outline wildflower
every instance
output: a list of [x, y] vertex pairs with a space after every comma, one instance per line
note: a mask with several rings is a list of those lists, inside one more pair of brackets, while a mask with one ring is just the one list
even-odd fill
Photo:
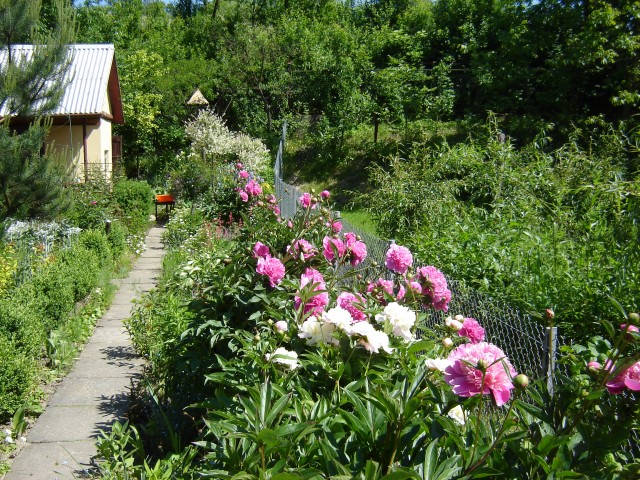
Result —
[[485, 334], [484, 330], [476, 320], [472, 318], [465, 318], [461, 328], [458, 331], [458, 335], [464, 337], [468, 338], [471, 343], [478, 343], [484, 341]]
[[258, 241], [254, 246], [253, 249], [253, 257], [256, 258], [265, 258], [269, 256], [270, 256], [270, 252], [269, 247], [262, 243]]
[[461, 425], [465, 425], [466, 420], [465, 419], [465, 415], [461, 405], [457, 405], [448, 412], [447, 415], [455, 421]]
[[325, 236], [323, 240], [323, 255], [328, 262], [332, 262], [337, 259], [341, 258], [345, 255], [346, 247], [342, 240]]
[[453, 392], [462, 397], [468, 397], [480, 394], [491, 394], [497, 406], [501, 406], [510, 399], [511, 391], [514, 387], [511, 379], [517, 375], [503, 351], [496, 346], [485, 342], [473, 344], [464, 344], [459, 346], [449, 355], [448, 360], [453, 363], [444, 371], [445, 380], [453, 387]]
[[618, 394], [623, 393], [624, 389], [627, 388], [634, 391], [640, 391], [640, 361], [638, 361], [623, 370], [611, 381], [607, 382], [606, 386], [610, 394]]
[[339, 342], [333, 336], [336, 327], [333, 323], [320, 321], [317, 317], [311, 316], [304, 321], [299, 330], [298, 337], [306, 339], [307, 345], [326, 344], [336, 344]]
[[390, 302], [384, 309], [382, 313], [376, 315], [375, 318], [378, 323], [389, 323], [392, 328], [392, 333], [397, 337], [401, 338], [407, 342], [411, 341], [413, 338], [413, 334], [410, 329], [415, 325], [416, 318], [416, 314], [407, 307], [401, 305], [396, 302]]
[[265, 356], [266, 360], [281, 364], [287, 367], [291, 370], [295, 370], [299, 366], [298, 359], [298, 354], [294, 351], [290, 351], [282, 347], [278, 347], [272, 354], [267, 353]]
[[363, 242], [358, 240], [356, 235], [351, 232], [345, 234], [345, 239], [346, 255], [350, 260], [352, 266], [355, 266], [359, 264], [366, 258], [367, 254], [367, 250], [366, 246]]
[[353, 304], [357, 304], [364, 305], [364, 300], [360, 294], [353, 294], [349, 292], [341, 292], [337, 299], [337, 302], [340, 307], [348, 311], [355, 322], [366, 320], [367, 317], [365, 313]]
[[412, 255], [409, 249], [403, 246], [392, 244], [386, 254], [386, 260], [385, 264], [388, 269], [399, 274], [405, 274], [410, 266], [412, 265], [413, 259]]
[[282, 280], [285, 274], [285, 267], [279, 259], [268, 256], [265, 258], [259, 258], [256, 269], [257, 273], [268, 276], [270, 284], [272, 288], [279, 284]]
[[436, 310], [440, 310], [446, 312], [448, 309], [448, 304], [451, 299], [451, 293], [448, 288], [444, 274], [436, 268], [432, 266], [426, 266], [418, 269], [416, 278], [422, 286], [422, 294], [429, 300], [427, 306], [430, 306]]

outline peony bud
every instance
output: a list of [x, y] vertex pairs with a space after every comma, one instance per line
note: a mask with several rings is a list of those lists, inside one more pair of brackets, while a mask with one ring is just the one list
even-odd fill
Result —
[[442, 345], [446, 348], [450, 348], [453, 346], [453, 342], [451, 338], [447, 337], [446, 337], [442, 339]]
[[637, 325], [640, 319], [640, 317], [638, 313], [632, 312], [634, 313], [630, 313], [628, 316], [629, 323], [633, 325]]
[[486, 360], [481, 358], [481, 359], [478, 360], [476, 367], [480, 370], [484, 372], [489, 366], [489, 365]]
[[275, 323], [275, 328], [277, 332], [282, 333], [286, 332], [288, 329], [288, 324], [286, 321], [282, 320], [279, 321]]
[[549, 308], [548, 307], [545, 311], [545, 316], [548, 320], [552, 320], [555, 316], [553, 309]]
[[530, 381], [528, 376], [524, 374], [518, 374], [514, 379], [513, 384], [518, 388], [522, 388], [522, 389], [526, 388], [529, 384]]
[[591, 361], [587, 364], [587, 368], [589, 372], [594, 374], [597, 373], [602, 370], [602, 366], [599, 362], [595, 361]]

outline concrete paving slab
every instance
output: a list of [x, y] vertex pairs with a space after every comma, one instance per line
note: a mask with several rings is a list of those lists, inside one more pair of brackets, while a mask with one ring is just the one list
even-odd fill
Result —
[[90, 440], [83, 441], [28, 444], [21, 450], [20, 454], [13, 463], [10, 471], [5, 475], [4, 480], [55, 480], [89, 478], [88, 474], [93, 470], [92, 458], [96, 455], [95, 441]]
[[67, 406], [55, 405], [48, 406], [33, 427], [28, 436], [28, 442], [33, 443], [59, 442], [82, 441], [92, 439], [97, 439], [101, 431], [110, 429], [112, 424], [115, 419], [123, 418], [129, 403], [129, 397], [124, 395], [120, 398], [105, 398], [94, 405]]
[[88, 478], [87, 473], [91, 470], [96, 452], [95, 441], [101, 430], [110, 430], [113, 421], [123, 419], [129, 405], [131, 385], [140, 377], [144, 362], [135, 352], [122, 322], [129, 317], [135, 305], [133, 300], [156, 286], [161, 270], [163, 251], [160, 239], [162, 228], [152, 228], [147, 238], [148, 249], [133, 267], [127, 278], [114, 280], [114, 284], [119, 287], [111, 306], [99, 321], [91, 338], [80, 354], [73, 369], [62, 382], [50, 400], [45, 410], [28, 433], [26, 446], [20, 450], [4, 480], [47, 480], [73, 478]]
[[116, 395], [129, 394], [132, 386], [132, 379], [128, 377], [99, 377], [95, 378], [79, 377], [66, 377], [58, 388], [48, 404], [50, 406], [92, 406], [103, 402]]

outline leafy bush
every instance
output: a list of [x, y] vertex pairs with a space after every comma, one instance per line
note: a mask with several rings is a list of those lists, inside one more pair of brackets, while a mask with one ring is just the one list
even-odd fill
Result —
[[4, 419], [13, 414], [13, 412], [22, 406], [26, 394], [34, 387], [38, 371], [35, 359], [17, 350], [14, 344], [0, 333], [0, 418]]
[[112, 255], [109, 241], [103, 230], [85, 230], [80, 236], [78, 244], [93, 252], [99, 260], [99, 268], [102, 268], [109, 264], [112, 260]]
[[149, 222], [149, 216], [153, 202], [154, 197], [152, 188], [145, 181], [126, 180], [122, 180], [114, 184], [113, 189], [113, 197], [116, 203], [118, 216], [132, 234], [146, 230]]
[[72, 248], [62, 252], [60, 256], [59, 261], [62, 267], [61, 272], [64, 272], [67, 277], [70, 281], [73, 287], [73, 297], [75, 302], [79, 302], [85, 298], [97, 284], [101, 269], [105, 267], [104, 259], [94, 250], [80, 243]]
[[39, 312], [33, 309], [29, 303], [18, 293], [14, 293], [14, 295], [0, 300], [0, 335], [12, 343], [12, 347], [15, 351], [25, 355], [29, 358], [37, 359], [40, 355], [44, 344], [44, 340], [46, 336], [44, 328]]
[[112, 221], [111, 225], [111, 229], [107, 237], [110, 249], [112, 253], [114, 258], [117, 258], [123, 254], [124, 254], [127, 249], [127, 228], [118, 221]]

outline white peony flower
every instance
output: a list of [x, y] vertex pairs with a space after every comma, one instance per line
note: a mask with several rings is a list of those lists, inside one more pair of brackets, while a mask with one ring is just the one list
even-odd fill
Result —
[[404, 339], [407, 343], [413, 339], [413, 334], [410, 329], [415, 325], [416, 319], [416, 314], [412, 310], [405, 306], [401, 305], [396, 302], [390, 302], [385, 308], [381, 314], [377, 314], [375, 318], [377, 322], [382, 323], [388, 322], [392, 327], [392, 332], [394, 336]]
[[294, 370], [299, 367], [298, 358], [298, 354], [294, 351], [289, 351], [282, 347], [278, 347], [272, 354], [265, 354], [267, 361], [271, 361], [272, 357], [274, 363], [278, 363], [287, 366], [290, 370]]
[[465, 425], [466, 421], [464, 412], [461, 406], [457, 404], [457, 406], [453, 408], [449, 411], [447, 415], [461, 425]]
[[353, 323], [353, 319], [350, 313], [346, 310], [339, 306], [337, 306], [325, 312], [323, 312], [322, 317], [324, 321], [333, 324], [337, 328], [345, 331], [349, 331], [352, 323]]
[[425, 362], [427, 368], [432, 371], [438, 371], [443, 372], [447, 367], [451, 365], [450, 361], [446, 359], [426, 359]]
[[319, 321], [315, 316], [311, 316], [304, 321], [299, 330], [299, 337], [307, 339], [306, 341], [307, 345], [314, 345], [319, 343], [336, 344], [339, 342], [333, 336], [335, 329], [335, 325], [331, 323]]
[[379, 353], [380, 349], [382, 349], [388, 353], [392, 353], [393, 349], [389, 347], [389, 337], [383, 332], [376, 330], [369, 322], [363, 321], [362, 322], [358, 322], [352, 325], [347, 333], [350, 335], [356, 335], [362, 338], [358, 341], [365, 349], [371, 353]]

